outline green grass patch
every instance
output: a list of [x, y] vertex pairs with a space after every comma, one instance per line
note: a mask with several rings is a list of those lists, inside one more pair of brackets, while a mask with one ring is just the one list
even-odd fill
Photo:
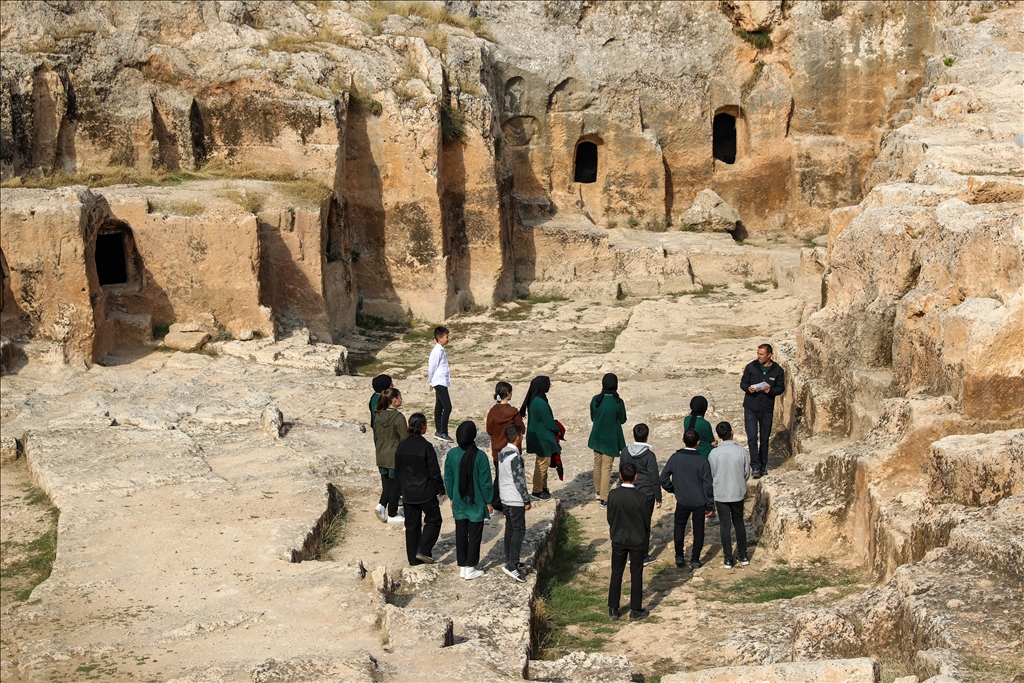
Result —
[[769, 32], [763, 32], [759, 31], [753, 32], [749, 32], [742, 29], [737, 29], [736, 33], [738, 37], [752, 45], [759, 50], [767, 48], [772, 46], [772, 40]]
[[449, 145], [456, 142], [465, 143], [466, 139], [465, 118], [461, 111], [457, 108], [453, 107], [446, 103], [442, 103], [439, 107], [442, 144]]
[[768, 291], [768, 287], [763, 286], [757, 283], [750, 281], [744, 281], [744, 287], [749, 290], [758, 293], [764, 293]]
[[950, 56], [943, 54], [942, 60], [943, 64], [947, 67], [952, 67], [956, 61], [956, 57]]
[[[586, 543], [578, 520], [572, 514], [566, 514], [559, 528], [553, 557], [538, 577], [539, 598], [536, 605], [535, 651], [540, 653], [541, 659], [556, 659], [572, 651], [581, 650], [590, 652], [600, 650], [607, 641], [609, 635], [617, 631], [616, 622], [609, 621], [607, 614], [607, 579], [601, 574], [580, 571], [580, 566], [594, 560], [597, 551]], [[566, 629], [570, 626], [582, 627], [577, 633], [569, 634]]]
[[705, 283], [701, 285], [701, 290], [697, 291], [691, 296], [700, 298], [709, 296], [717, 290], [725, 288], [725, 285], [713, 285]]
[[11, 552], [21, 556], [1, 567], [0, 576], [5, 605], [10, 600], [20, 602], [27, 600], [34, 588], [49, 577], [56, 555], [58, 510], [42, 490], [34, 486], [25, 486], [25, 504], [40, 511], [46, 523], [46, 530], [35, 539], [26, 543], [4, 542], [2, 555], [10, 557]]
[[810, 593], [820, 588], [830, 586], [846, 586], [856, 583], [856, 575], [850, 571], [833, 569], [823, 562], [815, 562], [810, 567], [802, 566], [784, 566], [769, 568], [742, 578], [735, 582], [727, 585], [710, 579], [699, 587], [703, 599], [735, 604], [742, 603], [761, 603], [789, 599]]

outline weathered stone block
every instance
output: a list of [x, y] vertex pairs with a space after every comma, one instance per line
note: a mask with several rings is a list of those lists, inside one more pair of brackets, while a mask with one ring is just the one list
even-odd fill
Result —
[[193, 332], [169, 332], [163, 339], [163, 345], [176, 350], [191, 352], [198, 351], [210, 340], [211, 336], [208, 332], [202, 331], [195, 331]]
[[671, 674], [662, 678], [663, 683], [879, 683], [881, 674], [881, 668], [878, 660], [867, 658], [839, 660], [826, 660], [814, 662], [799, 662], [757, 666], [722, 667], [693, 672]]
[[419, 647], [425, 645], [439, 648], [448, 647], [454, 644], [453, 623], [449, 617], [427, 610], [407, 608], [403, 609], [389, 604], [384, 606], [382, 614], [382, 630], [392, 648]]
[[1024, 430], [1009, 430], [983, 434], [948, 436], [932, 444], [932, 456], [929, 465], [929, 495], [932, 500], [939, 502], [949, 501], [965, 505], [976, 506], [992, 504], [1004, 498], [1024, 491]]

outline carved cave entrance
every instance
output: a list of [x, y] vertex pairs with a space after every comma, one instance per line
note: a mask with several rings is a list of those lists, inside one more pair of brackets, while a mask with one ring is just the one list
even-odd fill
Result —
[[727, 164], [734, 164], [736, 159], [737, 145], [736, 115], [725, 110], [715, 114], [713, 122], [713, 157]]
[[582, 141], [577, 144], [575, 155], [574, 176], [574, 182], [581, 183], [593, 183], [597, 181], [598, 163], [598, 148], [594, 141]]
[[97, 235], [95, 247], [95, 264], [100, 286], [115, 285], [123, 285], [136, 282], [141, 269], [136, 251], [134, 238], [130, 228], [126, 224], [118, 223], [106, 223]]

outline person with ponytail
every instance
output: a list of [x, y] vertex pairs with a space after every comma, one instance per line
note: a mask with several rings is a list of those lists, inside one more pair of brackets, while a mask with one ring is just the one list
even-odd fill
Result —
[[621, 428], [627, 419], [624, 402], [617, 393], [618, 381], [616, 374], [608, 373], [602, 378], [602, 392], [594, 396], [590, 405], [590, 416], [593, 424], [587, 446], [594, 450], [594, 467], [593, 471], [595, 494], [600, 503], [601, 509], [606, 509], [610, 484], [610, 475], [613, 461], [627, 445]]
[[401, 392], [397, 388], [391, 387], [383, 391], [375, 409], [376, 415], [373, 428], [376, 452], [376, 463], [382, 479], [382, 493], [376, 508], [376, 512], [381, 521], [390, 524], [405, 524], [404, 516], [398, 515], [398, 502], [400, 494], [400, 487], [395, 476], [395, 453], [400, 442], [407, 436], [408, 430], [406, 419], [398, 409], [402, 404]]
[[486, 430], [491, 440], [491, 456], [495, 466], [493, 508], [497, 511], [502, 511], [502, 505], [498, 489], [498, 461], [500, 452], [508, 443], [506, 436], [506, 430], [509, 425], [517, 425], [520, 429], [520, 434], [524, 434], [526, 430], [525, 424], [517, 409], [510, 404], [512, 393], [512, 385], [504, 381], [496, 383], [494, 399], [496, 404], [492, 406], [486, 418]]
[[532, 380], [525, 399], [519, 411], [522, 417], [527, 418], [526, 447], [527, 452], [536, 455], [531, 494], [533, 498], [544, 500], [550, 499], [551, 495], [547, 487], [547, 476], [552, 457], [561, 453], [558, 438], [560, 431], [558, 423], [554, 419], [547, 397], [551, 385], [549, 376], [537, 376]]
[[698, 434], [700, 440], [696, 448], [700, 455], [706, 458], [710, 455], [711, 450], [718, 445], [710, 424], [705, 418], [708, 407], [708, 400], [702, 396], [694, 396], [690, 402], [691, 414], [684, 419], [684, 432], [689, 429], [694, 429]]
[[493, 488], [487, 455], [476, 446], [477, 427], [472, 421], [460, 423], [456, 433], [457, 446], [449, 450], [445, 458], [444, 469], [444, 485], [450, 502], [456, 529], [456, 554], [461, 578], [471, 580], [482, 576], [485, 572], [476, 567], [479, 562], [484, 520], [490, 518]]

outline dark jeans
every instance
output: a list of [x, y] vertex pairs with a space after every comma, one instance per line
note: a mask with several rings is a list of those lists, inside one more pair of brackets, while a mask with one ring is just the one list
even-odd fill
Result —
[[436, 433], [448, 435], [448, 423], [452, 408], [448, 387], [439, 385], [434, 387], [435, 399], [434, 421], [436, 429]]
[[773, 411], [760, 412], [744, 408], [744, 422], [748, 440], [748, 446], [751, 462], [751, 470], [767, 472], [769, 439], [772, 427]]
[[526, 531], [525, 506], [518, 506], [506, 505], [503, 509], [506, 524], [504, 540], [505, 562], [505, 567], [510, 570], [516, 570], [520, 562], [521, 551]]
[[387, 514], [392, 517], [397, 515], [399, 498], [401, 494], [400, 487], [396, 478], [390, 477], [387, 474], [381, 473], [382, 487], [382, 493], [379, 500], [379, 504], [387, 506]]
[[742, 556], [747, 554], [746, 539], [743, 508], [745, 503], [741, 500], [736, 502], [716, 502], [720, 522], [721, 540], [725, 559], [733, 559], [731, 537], [731, 529], [734, 525], [736, 529], [737, 555]]
[[612, 544], [612, 565], [608, 604], [610, 609], [619, 609], [621, 593], [621, 587], [627, 556], [629, 557], [631, 586], [630, 599], [630, 610], [635, 611], [642, 610], [642, 600], [643, 588], [642, 583], [645, 548], [630, 549]]
[[687, 508], [677, 505], [674, 514], [674, 533], [675, 555], [677, 560], [685, 558], [684, 548], [685, 544], [685, 533], [687, 522], [692, 514], [693, 540], [693, 545], [690, 562], [699, 561], [704, 542], [705, 528], [705, 516], [706, 508]]
[[[417, 565], [422, 562], [416, 558], [417, 554], [432, 556], [432, 550], [439, 536], [442, 525], [442, 517], [438, 501], [436, 497], [422, 503], [414, 504], [406, 501], [404, 507], [407, 558], [411, 566]], [[421, 513], [423, 517], [423, 522], [421, 527]]]
[[457, 564], [461, 567], [474, 567], [480, 562], [480, 549], [484, 524], [483, 521], [473, 522], [467, 519], [455, 519]]

